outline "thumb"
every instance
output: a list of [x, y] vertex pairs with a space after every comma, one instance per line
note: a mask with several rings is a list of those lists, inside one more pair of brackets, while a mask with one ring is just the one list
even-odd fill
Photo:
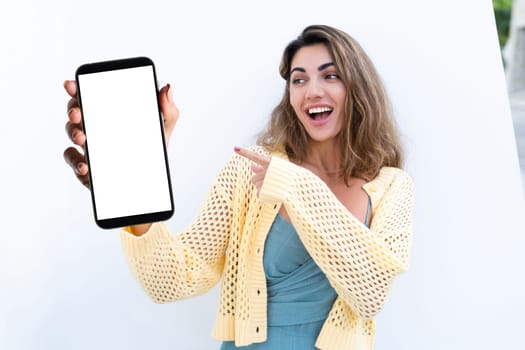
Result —
[[159, 99], [161, 111], [163, 115], [164, 119], [164, 125], [166, 136], [168, 140], [172, 132], [177, 121], [179, 116], [179, 112], [177, 106], [173, 103], [172, 89], [169, 83], [160, 90]]

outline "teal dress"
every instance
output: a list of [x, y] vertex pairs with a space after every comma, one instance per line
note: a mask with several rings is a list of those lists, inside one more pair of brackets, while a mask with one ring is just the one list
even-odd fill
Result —
[[256, 343], [241, 347], [236, 347], [233, 341], [226, 341], [222, 343], [221, 350], [275, 350], [279, 349], [294, 350], [314, 350], [316, 340], [337, 296], [336, 292], [329, 283], [325, 275], [310, 256], [300, 240], [294, 227], [278, 214], [268, 234], [265, 244], [263, 263], [267, 282], [268, 304], [267, 315], [268, 319], [267, 340], [263, 343]]

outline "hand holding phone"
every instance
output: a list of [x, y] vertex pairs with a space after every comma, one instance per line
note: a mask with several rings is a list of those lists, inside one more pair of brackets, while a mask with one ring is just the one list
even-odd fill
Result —
[[[95, 219], [98, 225], [104, 228], [110, 228], [164, 220], [170, 217], [174, 210], [166, 151], [165, 136], [169, 137], [179, 114], [168, 93], [169, 86], [165, 87], [158, 97], [157, 92], [155, 72], [153, 64], [149, 59], [143, 57], [84, 65], [77, 70], [77, 86], [72, 82], [66, 82], [65, 88], [72, 97], [68, 105], [70, 121], [66, 127], [74, 143], [84, 145], [89, 165], [89, 185], [92, 190], [92, 197]], [[76, 170], [78, 178], [85, 181], [84, 157], [75, 149], [71, 147], [64, 152], [65, 159], [76, 169], [80, 163], [80, 170]], [[163, 134], [163, 120], [158, 108], [159, 102], [166, 120], [166, 135]], [[79, 124], [81, 118], [85, 137]], [[79, 104], [82, 110], [82, 116], [78, 108]]]

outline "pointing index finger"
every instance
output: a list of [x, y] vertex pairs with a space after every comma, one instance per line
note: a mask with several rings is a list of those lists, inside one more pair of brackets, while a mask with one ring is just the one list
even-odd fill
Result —
[[266, 156], [259, 154], [247, 149], [238, 147], [236, 147], [238, 146], [234, 147], [234, 151], [238, 154], [262, 166], [266, 167], [268, 166], [270, 162], [270, 158]]

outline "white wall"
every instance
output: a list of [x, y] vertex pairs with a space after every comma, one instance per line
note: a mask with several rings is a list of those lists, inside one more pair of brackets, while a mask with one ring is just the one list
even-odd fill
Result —
[[377, 349], [472, 349], [517, 348], [521, 341], [524, 311], [524, 204], [512, 126], [490, 0], [438, 1], [267, 1], [259, 3], [232, 1], [143, 2], [123, 1], [47, 2], [3, 0], [0, 6], [1, 63], [0, 68], [0, 211], [3, 225], [0, 240], [0, 349], [217, 349], [220, 344], [210, 338], [218, 294], [217, 289], [202, 297], [160, 306], [149, 301], [128, 272], [121, 252], [117, 231], [102, 231], [93, 222], [89, 193], [77, 183], [61, 156], [68, 143], [64, 130], [67, 97], [62, 88], [63, 79], [71, 79], [77, 66], [86, 62], [146, 54], [156, 62], [160, 84], [171, 83], [182, 114], [169, 148], [177, 212], [168, 225], [176, 232], [189, 224], [219, 167], [231, 156], [233, 145], [250, 145], [284, 88], [277, 71], [282, 48], [308, 24], [325, 23], [344, 29], [356, 37], [369, 53], [383, 77], [391, 95], [408, 151], [407, 168], [416, 182], [416, 201], [411, 269], [397, 280], [386, 308], [378, 318]]

